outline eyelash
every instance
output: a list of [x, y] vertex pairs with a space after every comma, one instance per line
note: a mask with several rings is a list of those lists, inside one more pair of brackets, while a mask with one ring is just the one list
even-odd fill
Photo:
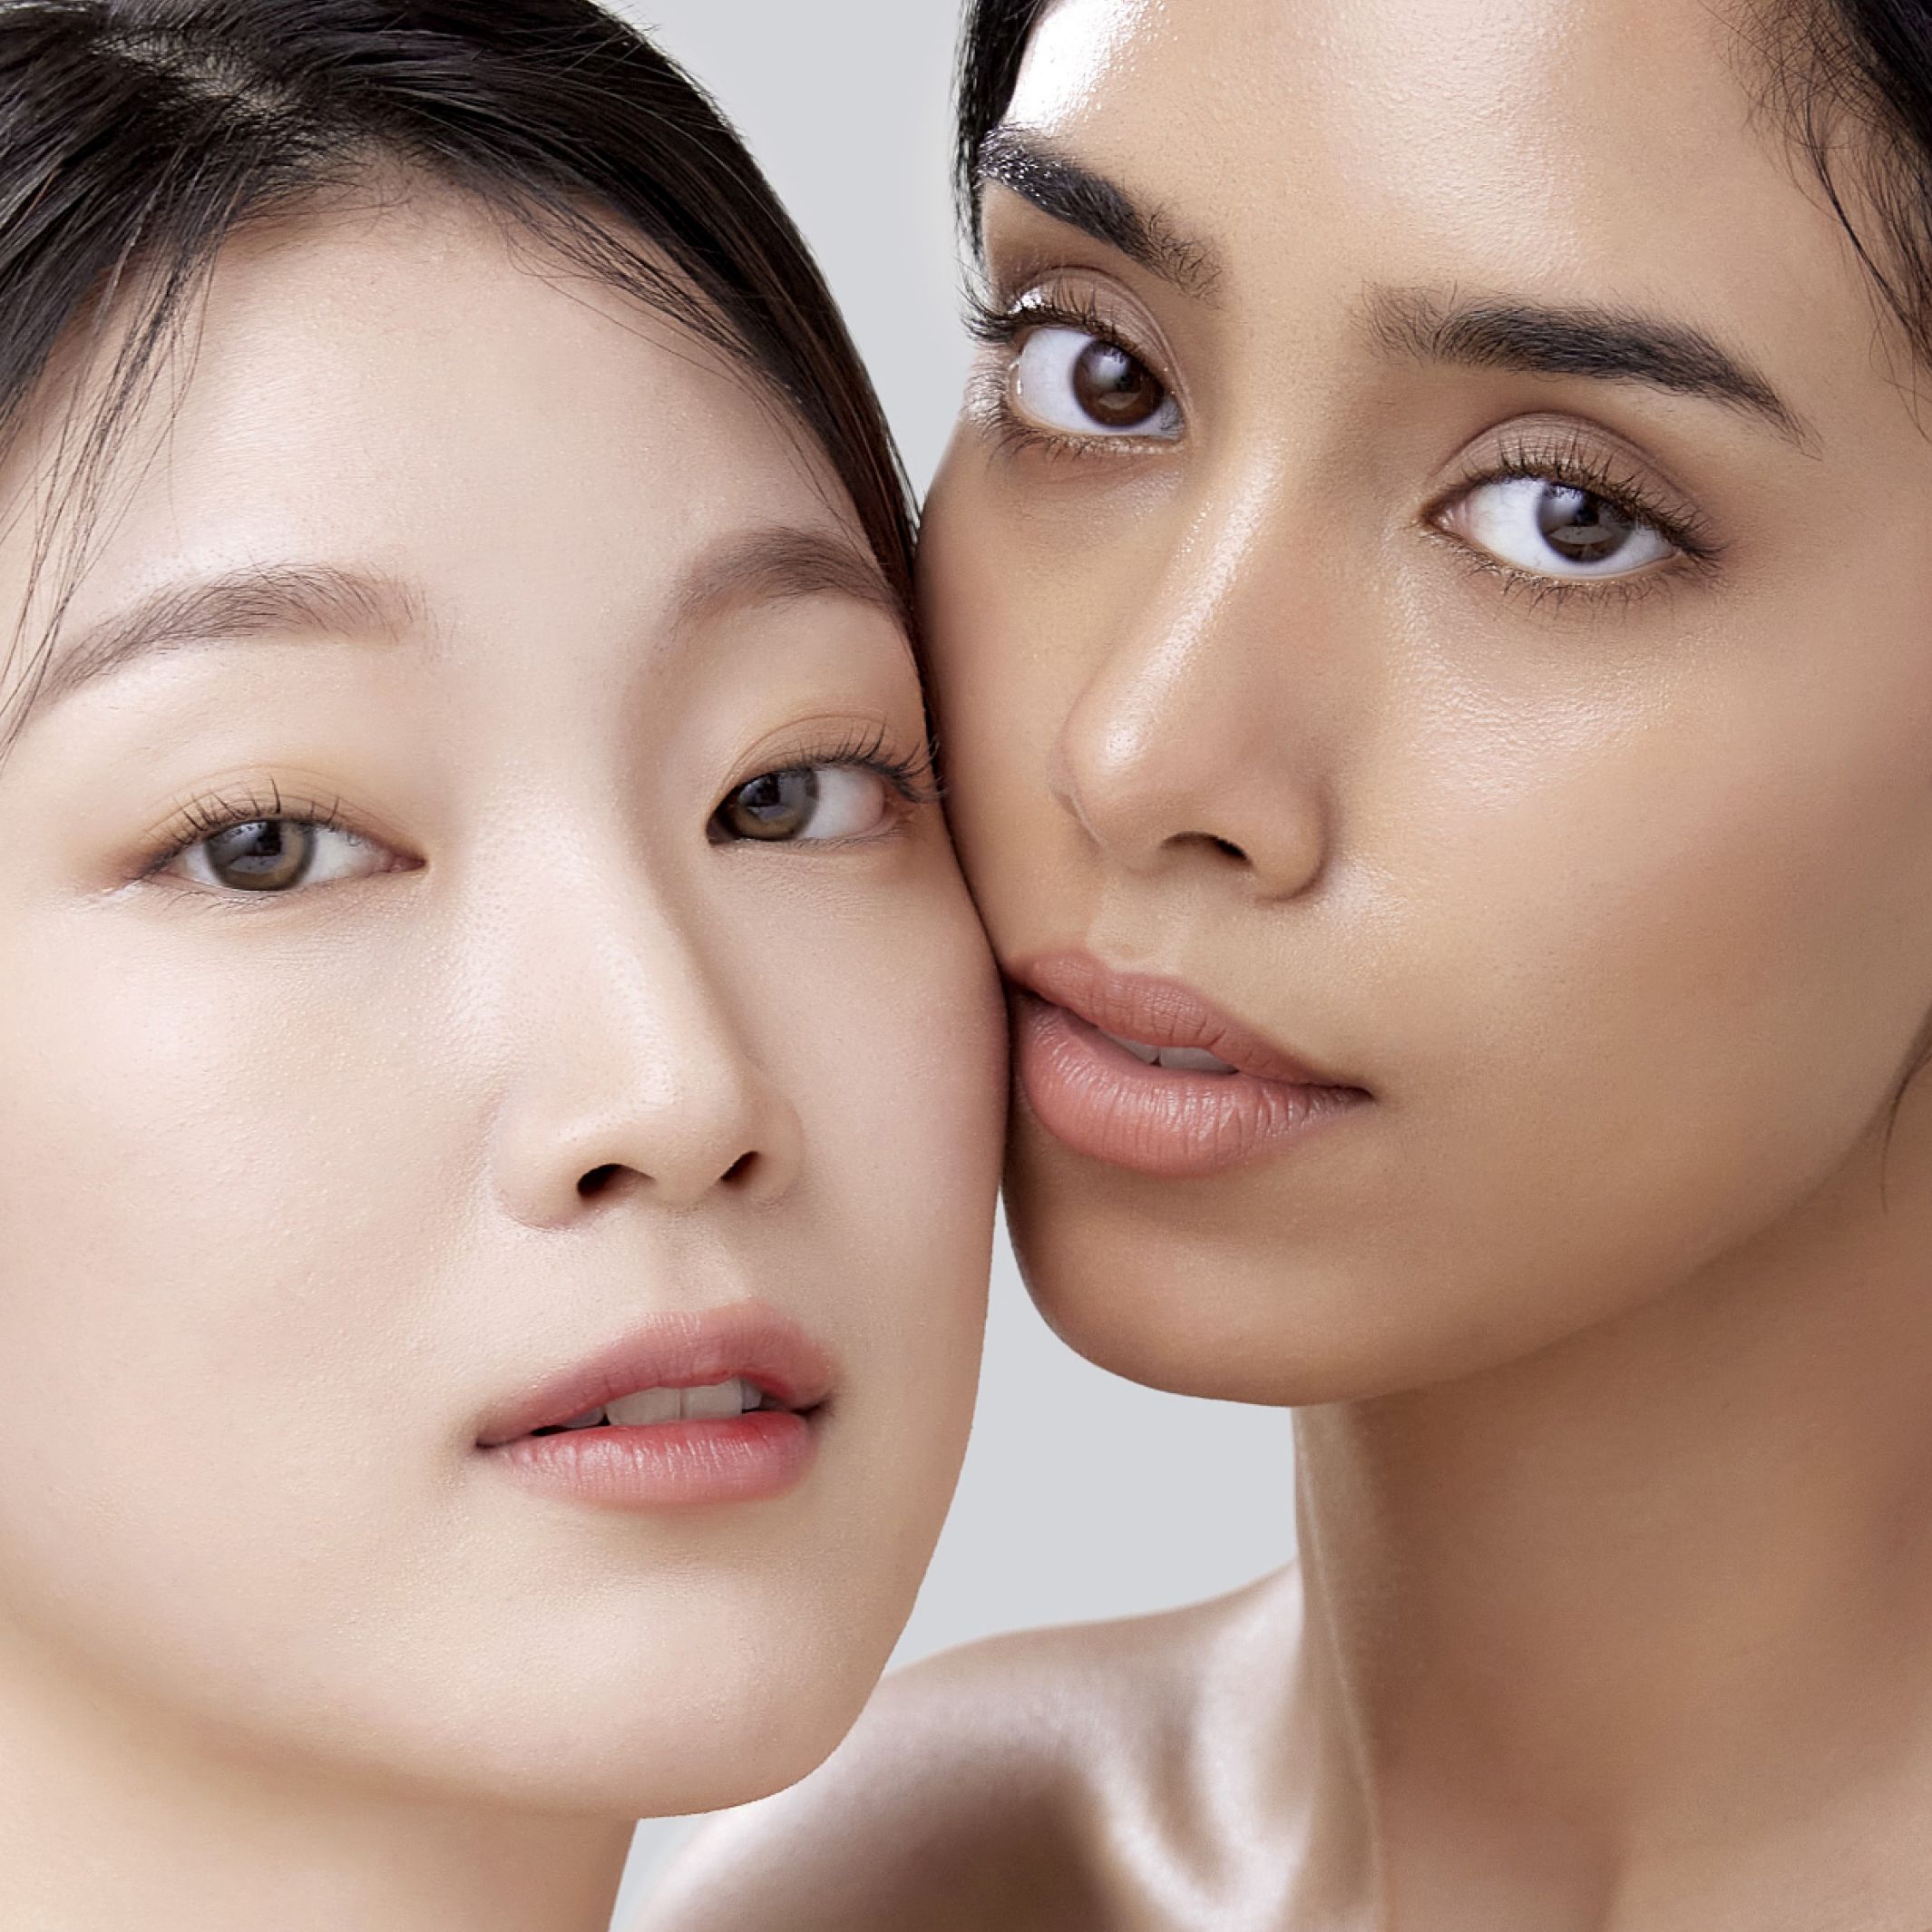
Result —
[[308, 798], [286, 799], [274, 781], [270, 781], [266, 797], [259, 792], [210, 795], [188, 803], [138, 864], [137, 880], [154, 878], [164, 867], [200, 843], [242, 825], [285, 819], [358, 838], [368, 837], [344, 816], [339, 795], [326, 804]]
[[[1103, 316], [1090, 296], [1033, 292], [1004, 303], [970, 287], [965, 296], [967, 332], [976, 342], [1008, 352], [999, 366], [981, 370], [969, 393], [971, 405], [1002, 453], [1030, 450], [1068, 457], [1107, 459], [1124, 454], [1146, 454], [1148, 441], [1127, 434], [1082, 436], [1055, 433], [1025, 420], [1012, 407], [1007, 388], [1011, 353], [1024, 336], [1039, 327], [1060, 327], [1087, 334], [1147, 367], [1171, 394], [1171, 388], [1148, 356]], [[1157, 439], [1163, 448], [1172, 447], [1172, 439]]]
[[1689, 508], [1665, 509], [1635, 478], [1618, 471], [1602, 453], [1588, 447], [1580, 432], [1566, 439], [1539, 444], [1528, 437], [1505, 444], [1491, 460], [1471, 463], [1453, 485], [1437, 495], [1423, 514], [1424, 526], [1471, 566], [1536, 602], [1561, 607], [1579, 598], [1600, 605], [1607, 599], [1624, 604], [1667, 587], [1677, 573], [1669, 562], [1625, 576], [1590, 580], [1566, 580], [1522, 571], [1467, 543], [1442, 527], [1438, 520], [1448, 507], [1481, 485], [1519, 478], [1550, 482], [1598, 497], [1627, 517], [1653, 528], [1682, 553], [1680, 560], [1694, 569], [1709, 569], [1720, 560], [1723, 549], [1706, 522]]
[[[1565, 443], [1537, 445], [1527, 438], [1506, 445], [1493, 461], [1469, 468], [1451, 488], [1438, 495], [1424, 515], [1425, 524], [1459, 551], [1470, 565], [1542, 602], [1566, 603], [1576, 598], [1625, 601], [1667, 585], [1669, 566], [1625, 577], [1585, 581], [1546, 578], [1520, 571], [1471, 548], [1434, 522], [1445, 507], [1480, 484], [1518, 478], [1546, 480], [1598, 496], [1625, 515], [1657, 530], [1693, 567], [1715, 564], [1722, 549], [1702, 519], [1687, 509], [1666, 509], [1635, 479], [1620, 472], [1576, 434]], [[1152, 368], [1147, 357], [1102, 315], [1091, 298], [1041, 292], [1002, 304], [977, 288], [967, 289], [966, 327], [972, 339], [1010, 352], [1032, 327], [1060, 327], [1086, 333]], [[1071, 458], [1109, 457], [1145, 450], [1134, 436], [1078, 436], [1049, 432], [1018, 415], [1006, 391], [1010, 362], [983, 372], [972, 398], [1001, 452], [1032, 450]]]
[[[826, 767], [865, 770], [878, 776], [910, 807], [941, 803], [945, 792], [937, 778], [934, 747], [928, 743], [909, 758], [888, 753], [889, 737], [883, 727], [875, 726], [819, 748], [806, 747], [787, 755], [782, 764], [765, 765], [727, 788], [707, 824], [714, 823], [733, 795], [746, 785], [769, 773]], [[725, 839], [714, 843], [733, 844], [752, 842]]]

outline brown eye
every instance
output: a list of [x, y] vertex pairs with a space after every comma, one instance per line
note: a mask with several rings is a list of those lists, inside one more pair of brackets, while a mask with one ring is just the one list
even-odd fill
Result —
[[217, 883], [233, 890], [263, 893], [286, 891], [299, 883], [311, 869], [316, 853], [317, 826], [292, 819], [270, 819], [233, 825], [202, 841], [208, 872]]
[[1657, 528], [1603, 496], [1554, 478], [1531, 475], [1497, 478], [1475, 485], [1440, 513], [1439, 525], [1474, 547], [1521, 571], [1555, 579], [1624, 577], [1654, 566], [1682, 552]]
[[771, 843], [832, 844], [865, 838], [890, 828], [894, 820], [894, 787], [883, 774], [868, 766], [825, 764], [766, 772], [737, 787], [714, 812], [708, 834], [715, 844], [751, 839]]
[[237, 819], [181, 846], [153, 870], [218, 894], [275, 895], [408, 866], [387, 848], [337, 826], [300, 817], [285, 815]]
[[1546, 487], [1537, 502], [1537, 522], [1542, 538], [1562, 555], [1580, 564], [1608, 561], [1633, 536], [1636, 522], [1606, 500], [1573, 487], [1553, 485]]
[[1114, 344], [1096, 339], [1089, 342], [1076, 360], [1073, 372], [1073, 391], [1079, 406], [1098, 424], [1106, 428], [1127, 429], [1141, 426], [1156, 415], [1166, 396], [1162, 385], [1141, 363]]
[[1043, 325], [1030, 330], [1020, 344], [1007, 381], [1012, 411], [1029, 424], [1068, 436], [1131, 435], [1144, 439], [1174, 440], [1182, 429], [1179, 410], [1172, 395], [1144, 362], [1117, 344], [1079, 329]]
[[773, 841], [794, 839], [809, 824], [819, 797], [818, 772], [807, 766], [766, 773], [741, 785], [724, 801], [715, 815], [715, 825], [724, 837]]

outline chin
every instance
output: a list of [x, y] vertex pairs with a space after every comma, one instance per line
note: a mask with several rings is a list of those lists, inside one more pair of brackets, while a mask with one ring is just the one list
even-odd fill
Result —
[[292, 1766], [331, 1761], [362, 1782], [518, 1810], [641, 1819], [718, 1810], [769, 1795], [804, 1778], [831, 1754], [856, 1720], [888, 1655], [891, 1640], [833, 1642], [816, 1617], [805, 1624], [815, 1644], [776, 1614], [761, 1633], [723, 1616], [707, 1638], [668, 1620], [657, 1635], [634, 1634], [621, 1650], [518, 1641], [492, 1655], [448, 1656], [440, 1666], [339, 1683], [335, 1725], [289, 1725], [288, 1711], [262, 1714], [251, 1756]]
[[1287, 1225], [1289, 1217], [1256, 1213], [1251, 1177], [1240, 1173], [1203, 1180], [1153, 1181], [1073, 1156], [1037, 1132], [1017, 1135], [1007, 1176], [1007, 1222], [1022, 1277], [1041, 1316], [1063, 1342], [1100, 1368], [1153, 1389], [1206, 1399], [1273, 1406], [1296, 1406], [1374, 1395], [1441, 1371], [1436, 1348], [1405, 1333], [1403, 1318], [1376, 1319], [1373, 1310], [1389, 1307], [1389, 1285], [1367, 1280], [1363, 1259]]
[[1204, 1181], [1153, 1181], [1097, 1167], [1049, 1144], [1020, 1142], [1008, 1169], [1006, 1214], [1016, 1256], [1033, 1302], [1055, 1334], [1098, 1367], [1167, 1393], [1293, 1408], [1371, 1400], [1479, 1376], [1623, 1317], [1697, 1277], [1721, 1245], [1659, 1225], [1583, 1226], [1588, 1216], [1550, 1216], [1543, 1237], [1503, 1244], [1477, 1214], [1428, 1215], [1387, 1205], [1379, 1213], [1298, 1215], [1286, 1196], [1255, 1198], [1254, 1177], [1236, 1174]]

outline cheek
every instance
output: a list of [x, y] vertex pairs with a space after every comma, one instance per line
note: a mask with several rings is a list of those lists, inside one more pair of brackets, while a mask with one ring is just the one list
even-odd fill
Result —
[[[1057, 746], [1107, 629], [1081, 572], [1067, 556], [1019, 549], [1001, 520], [989, 514], [961, 484], [954, 486], [928, 517], [921, 554], [922, 593], [933, 708], [948, 785], [947, 812], [976, 903], [997, 946], [1040, 909], [1042, 870], [1060, 871], [1055, 856], [1080, 828], [1052, 795]], [[988, 571], [980, 561], [994, 556], [1009, 567]]]
[[1932, 999], [1932, 738], [1916, 691], [1867, 707], [1855, 691], [1799, 706], [1733, 690], [1721, 702], [1556, 769], [1492, 817], [1445, 816], [1444, 849], [1419, 866], [1405, 961], [1387, 1005], [1399, 1020], [1391, 1124], [1414, 1130], [1444, 1177], [1435, 1208], [1492, 1255], [1513, 1247], [1523, 1277], [1560, 1276], [1573, 1296], [1633, 1298], [1692, 1271], [1790, 1211], [1851, 1156], [1889, 1105]]
[[[0, 1357], [6, 1366], [0, 1449], [15, 1475], [0, 1498], [0, 1540], [17, 1608], [93, 1629], [96, 1645], [137, 1644], [218, 1690], [223, 1652], [239, 1659], [296, 1605], [316, 1618], [359, 1576], [395, 1570], [418, 1498], [371, 1461], [362, 1418], [411, 1413], [407, 1363], [422, 1357], [408, 1290], [448, 1233], [424, 1171], [425, 1143], [444, 1144], [396, 1059], [391, 1029], [366, 1021], [394, 988], [324, 984], [298, 966], [212, 973], [190, 910], [174, 932], [82, 919], [19, 923], [0, 952]], [[140, 1604], [141, 1629], [122, 1629], [116, 1607]]]
[[825, 1254], [853, 1258], [836, 1269], [844, 1317], [910, 1444], [932, 1435], [932, 1417], [963, 1420], [971, 1402], [1004, 1119], [1006, 1048], [1003, 1011], [987, 943], [935, 820], [927, 829], [927, 848], [900, 890], [855, 899], [844, 915], [803, 906], [785, 931], [765, 910], [748, 909], [745, 958], [784, 964], [785, 971], [745, 992], [766, 1014], [761, 1031], [783, 1063], [783, 1084], [805, 1119], [808, 1169], [804, 1202], [825, 1221]]

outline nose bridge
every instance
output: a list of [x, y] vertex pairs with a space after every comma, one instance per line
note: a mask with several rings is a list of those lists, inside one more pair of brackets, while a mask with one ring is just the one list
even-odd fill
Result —
[[622, 854], [606, 851], [606, 863], [559, 864], [539, 891], [518, 893], [500, 918], [499, 943], [489, 950], [498, 974], [493, 1008], [503, 1073], [495, 1146], [498, 1187], [517, 1218], [543, 1224], [571, 1217], [590, 1202], [642, 1187], [667, 1205], [691, 1205], [721, 1186], [766, 1197], [787, 1185], [800, 1156], [798, 1116], [764, 1064], [727, 967], [690, 897]]
[[1050, 782], [1092, 838], [1119, 862], [1142, 868], [1208, 854], [1244, 864], [1262, 890], [1277, 895], [1303, 890], [1321, 867], [1328, 779], [1323, 751], [1326, 666], [1312, 607], [1296, 597], [1288, 490], [1280, 477], [1261, 477], [1203, 499], [1138, 610], [1124, 610], [1062, 724]]

